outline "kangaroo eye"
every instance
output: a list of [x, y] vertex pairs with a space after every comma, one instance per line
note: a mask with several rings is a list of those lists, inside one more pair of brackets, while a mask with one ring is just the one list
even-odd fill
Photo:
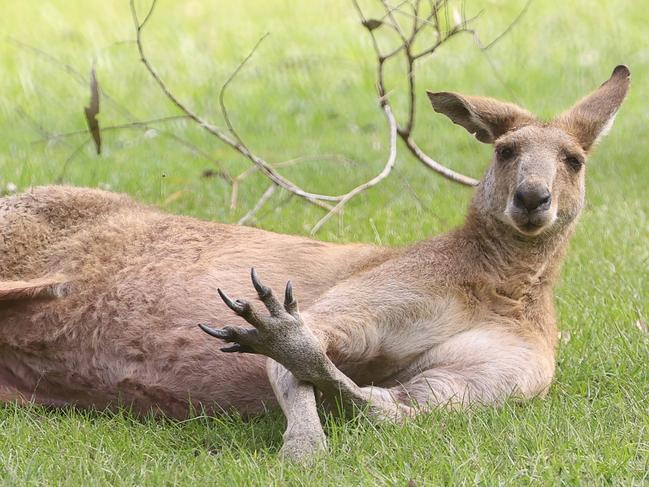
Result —
[[569, 155], [570, 156], [566, 156], [565, 161], [570, 168], [576, 172], [580, 170], [583, 164], [583, 163], [578, 157]]
[[508, 145], [504, 145], [497, 148], [497, 153], [498, 157], [502, 160], [506, 160], [511, 159], [514, 155], [514, 149], [512, 146]]

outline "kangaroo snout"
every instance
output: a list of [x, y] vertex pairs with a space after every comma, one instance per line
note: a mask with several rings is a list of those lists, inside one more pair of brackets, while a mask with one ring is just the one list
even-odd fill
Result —
[[556, 209], [553, 209], [552, 195], [547, 185], [544, 181], [532, 181], [528, 180], [521, 183], [516, 187], [505, 212], [513, 226], [520, 232], [527, 235], [536, 235], [549, 226], [556, 220]]
[[551, 204], [551, 194], [545, 185], [530, 185], [525, 183], [518, 186], [513, 197], [513, 203], [516, 208], [520, 210], [524, 210], [528, 212], [541, 211], [547, 210]]

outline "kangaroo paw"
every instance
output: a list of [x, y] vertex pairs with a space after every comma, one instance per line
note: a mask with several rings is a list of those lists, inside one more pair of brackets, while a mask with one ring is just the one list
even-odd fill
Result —
[[291, 282], [287, 283], [284, 295], [284, 302], [280, 303], [270, 288], [262, 284], [253, 267], [251, 271], [251, 279], [258, 296], [270, 315], [260, 315], [247, 300], [233, 299], [220, 289], [218, 291], [221, 298], [232, 311], [254, 327], [248, 328], [227, 326], [221, 329], [215, 329], [205, 325], [199, 325], [202, 330], [233, 345], [220, 349], [225, 352], [256, 353], [268, 356], [290, 368], [306, 363], [305, 356], [325, 356], [325, 352], [317, 338], [304, 324], [299, 314], [297, 301], [294, 297]]

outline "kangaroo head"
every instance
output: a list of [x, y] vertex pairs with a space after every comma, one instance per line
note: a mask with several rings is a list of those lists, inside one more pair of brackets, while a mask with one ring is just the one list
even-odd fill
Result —
[[435, 111], [442, 113], [474, 135], [479, 141], [494, 145], [493, 160], [478, 188], [473, 204], [475, 209], [483, 216], [500, 221], [519, 234], [532, 237], [561, 230], [577, 217], [583, 205], [585, 192], [585, 163], [588, 155], [600, 137], [607, 133], [626, 94], [630, 83], [630, 72], [626, 66], [617, 66], [609, 79], [596, 90], [550, 122], [539, 121], [532, 114], [516, 105], [488, 98], [462, 95], [450, 92], [428, 93]]

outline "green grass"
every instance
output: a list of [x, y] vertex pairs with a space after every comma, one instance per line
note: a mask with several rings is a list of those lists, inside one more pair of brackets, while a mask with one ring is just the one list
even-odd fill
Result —
[[[364, 420], [326, 419], [331, 453], [308, 468], [282, 462], [278, 456], [284, 419], [275, 413], [246, 422], [234, 417], [201, 418], [181, 423], [116, 415], [7, 406], [0, 409], [0, 483], [19, 485], [139, 485], [188, 484], [405, 485], [412, 478], [420, 485], [461, 484], [649, 484], [649, 335], [635, 325], [649, 320], [649, 205], [646, 194], [649, 178], [646, 96], [649, 56], [646, 40], [649, 11], [639, 2], [613, 0], [605, 2], [536, 0], [515, 28], [486, 54], [476, 50], [468, 36], [456, 38], [420, 67], [420, 88], [461, 91], [513, 100], [548, 118], [605, 80], [616, 63], [629, 63], [635, 81], [611, 133], [591, 159], [588, 170], [588, 204], [570, 250], [556, 297], [564, 342], [560, 346], [556, 381], [547, 399], [524, 404], [466, 412], [436, 412], [401, 426], [376, 426]], [[272, 32], [230, 91], [228, 99], [234, 122], [253, 148], [273, 163], [303, 155], [339, 153], [359, 162], [355, 164], [313, 161], [282, 170], [285, 174], [310, 190], [339, 192], [379, 171], [386, 151], [386, 126], [374, 98], [374, 63], [367, 34], [358, 25], [351, 5], [344, 1], [307, 1], [172, 2], [162, 0], [144, 35], [150, 56], [174, 91], [201, 114], [221, 124], [217, 95], [223, 81], [264, 32]], [[175, 213], [233, 222], [240, 218], [265, 189], [264, 179], [252, 177], [242, 186], [239, 208], [230, 211], [228, 187], [217, 180], [200, 177], [215, 164], [160, 134], [135, 130], [104, 133], [105, 153], [98, 158], [88, 144], [66, 163], [85, 135], [48, 143], [38, 142], [42, 130], [56, 133], [84, 129], [88, 89], [63, 69], [3, 38], [0, 47], [0, 185], [14, 183], [20, 189], [61, 179], [67, 183], [86, 186], [107, 185]], [[119, 42], [134, 38], [127, 3], [71, 0], [40, 1], [5, 2], [0, 19], [0, 33], [49, 52], [86, 76], [95, 58], [100, 84], [121, 107], [103, 99], [101, 122], [104, 126], [131, 120], [123, 107], [140, 119], [176, 114], [143, 70], [132, 43]], [[317, 237], [335, 241], [365, 241], [399, 246], [449, 229], [461, 222], [472, 191], [448, 182], [423, 168], [401, 149], [395, 173], [380, 186], [351, 201], [342, 219], [333, 219]], [[478, 177], [488, 161], [490, 151], [431, 110], [420, 95], [418, 140], [439, 162]], [[279, 193], [257, 223], [266, 229], [305, 234], [321, 212]], [[246, 162], [187, 122], [174, 122], [158, 127], [190, 140], [232, 172], [247, 167]], [[468, 14], [485, 9], [476, 26], [485, 41], [493, 38], [516, 14], [524, 2], [467, 1]]]

